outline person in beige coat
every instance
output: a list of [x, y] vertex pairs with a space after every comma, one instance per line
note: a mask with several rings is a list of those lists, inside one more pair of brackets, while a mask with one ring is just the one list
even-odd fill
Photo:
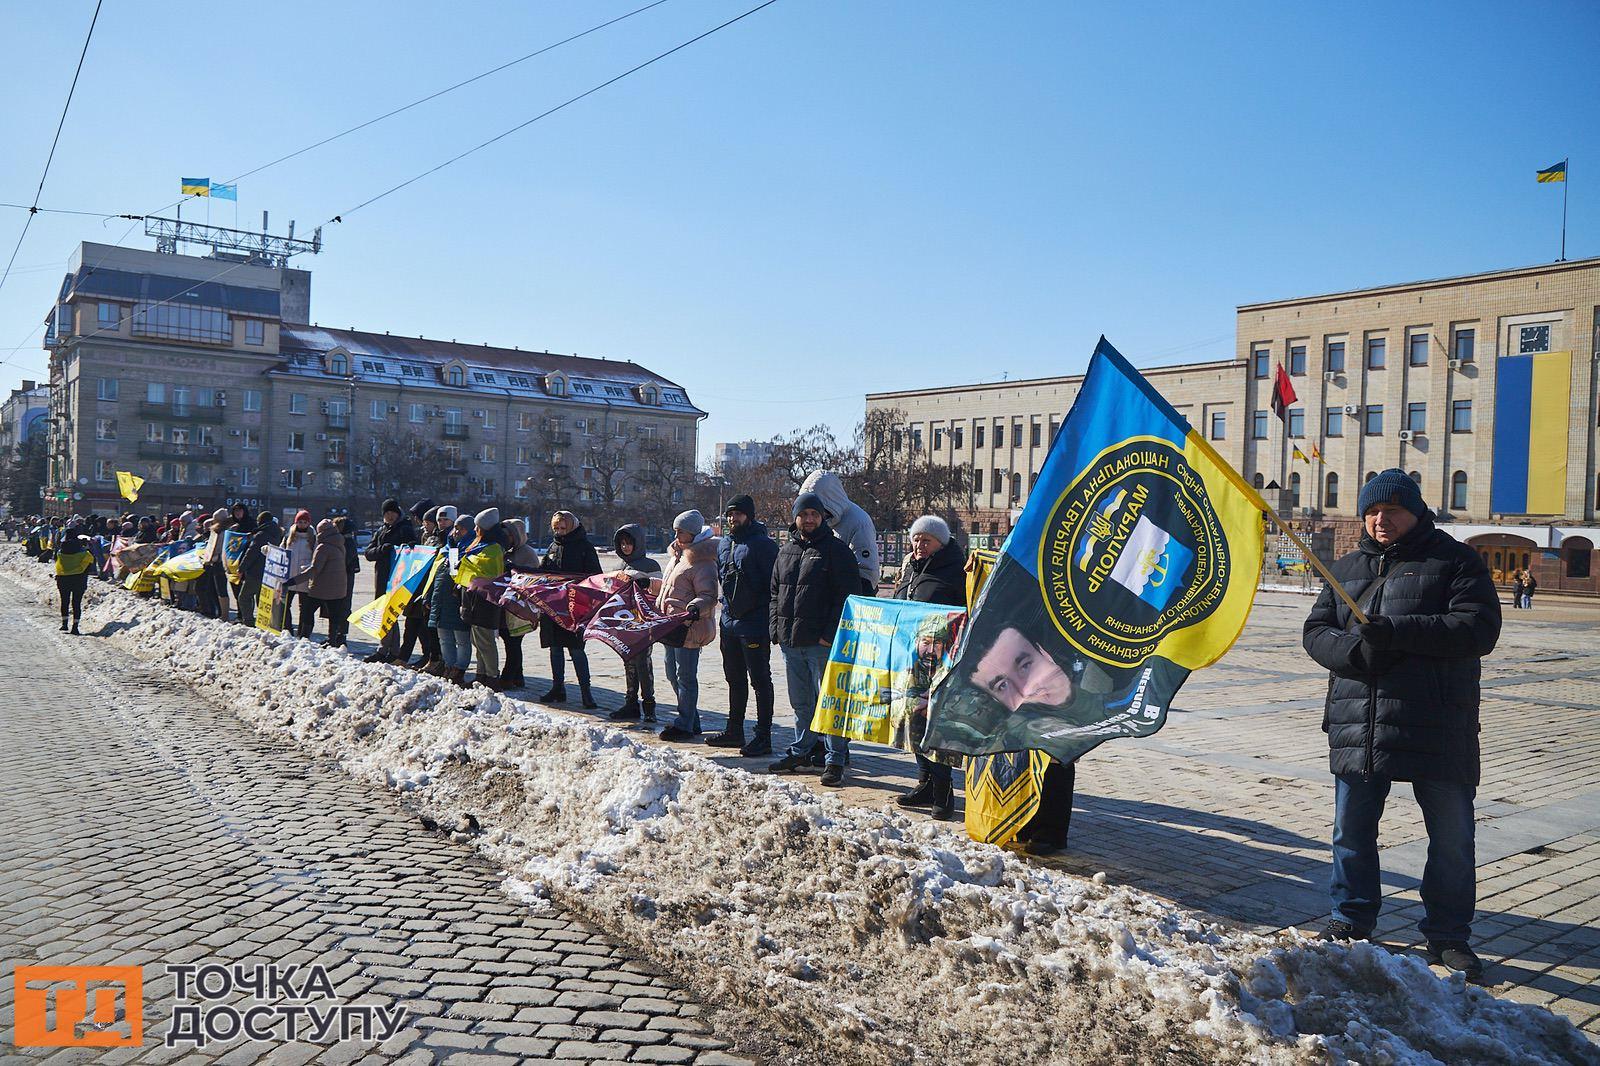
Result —
[[683, 631], [681, 647], [670, 641], [665, 648], [665, 674], [677, 698], [678, 716], [659, 735], [665, 741], [691, 741], [701, 734], [698, 706], [698, 666], [700, 649], [711, 643], [716, 635], [715, 608], [718, 596], [717, 536], [696, 509], [681, 513], [674, 521], [674, 540], [669, 546], [670, 559], [656, 599], [657, 608], [667, 612], [689, 611], [691, 621]]
[[347, 565], [345, 540], [330, 519], [324, 519], [316, 524], [315, 540], [309, 568], [288, 583], [293, 591], [304, 594], [315, 607], [311, 610], [302, 610], [298, 635], [305, 640], [313, 634], [317, 608], [329, 621], [329, 642], [337, 645], [343, 632], [348, 626], [348, 619], [339, 608], [349, 591], [350, 576]]

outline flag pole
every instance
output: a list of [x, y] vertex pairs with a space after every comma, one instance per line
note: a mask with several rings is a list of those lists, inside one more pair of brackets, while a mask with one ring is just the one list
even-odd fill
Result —
[[1559, 261], [1566, 262], [1565, 251], [1565, 239], [1567, 223], [1567, 207], [1568, 187], [1570, 183], [1570, 157], [1563, 160], [1563, 214], [1561, 240], [1561, 257]]
[[1365, 625], [1369, 618], [1320, 558], [1305, 541], [1300, 538], [1276, 511], [1263, 497], [1259, 499], [1266, 513], [1303, 553], [1307, 559], [1327, 583], [1347, 605], [1358, 622]]

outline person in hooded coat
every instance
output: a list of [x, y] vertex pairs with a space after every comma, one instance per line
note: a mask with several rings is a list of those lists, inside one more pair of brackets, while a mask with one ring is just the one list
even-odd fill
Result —
[[295, 600], [299, 601], [300, 622], [299, 629], [309, 632], [314, 625], [314, 617], [317, 606], [302, 589], [296, 589], [294, 580], [310, 569], [315, 546], [315, 536], [309, 511], [302, 509], [296, 513], [293, 523], [285, 533], [280, 546], [289, 551], [290, 557], [288, 577], [284, 586], [284, 601], [283, 618], [285, 629], [290, 627]]
[[821, 498], [826, 508], [827, 521], [834, 532], [851, 550], [860, 575], [861, 586], [857, 594], [877, 596], [881, 573], [879, 548], [874, 523], [864, 510], [849, 499], [838, 476], [829, 471], [817, 471], [807, 477], [801, 488], [801, 493], [814, 493]]
[[[471, 641], [478, 658], [478, 666], [474, 682], [492, 690], [503, 690], [496, 638], [503, 619], [503, 611], [499, 606], [466, 586], [460, 593], [462, 615], [471, 628]], [[462, 555], [477, 553], [494, 560], [479, 577], [497, 578], [503, 575], [507, 544], [498, 508], [491, 507], [479, 512], [474, 519], [476, 534]]]
[[474, 537], [473, 519], [466, 515], [457, 516], [455, 507], [446, 505], [439, 508], [441, 529], [448, 529], [426, 588], [429, 607], [428, 623], [435, 631], [440, 644], [440, 657], [438, 665], [430, 671], [462, 688], [469, 687], [464, 673], [472, 660], [471, 628], [462, 616], [460, 587], [454, 582], [450, 564], [451, 557], [459, 559]]
[[[523, 649], [524, 629], [510, 613], [501, 610], [498, 634], [504, 651], [500, 681], [502, 690], [521, 688], [526, 684], [523, 669]], [[522, 519], [506, 519], [501, 524], [506, 544], [505, 564], [508, 572], [532, 573], [538, 571], [539, 561], [537, 552], [529, 545], [526, 527]], [[519, 632], [512, 633], [512, 625], [517, 625]]]
[[[741, 494], [729, 501], [725, 509], [726, 531], [718, 545], [719, 609], [718, 645], [729, 696], [728, 721], [723, 732], [706, 738], [708, 746], [738, 749], [744, 758], [770, 755], [775, 696], [771, 670], [770, 614], [771, 575], [779, 550], [763, 523], [756, 519], [753, 497]], [[745, 740], [744, 721], [752, 690], [756, 706], [756, 728], [748, 744]]]
[[[656, 721], [656, 707], [652, 648], [625, 663], [625, 701], [619, 709], [610, 713], [609, 718], [614, 721], [637, 720], [650, 723]], [[621, 567], [620, 572], [632, 581], [640, 583], [645, 594], [653, 596], [652, 584], [659, 581], [661, 576], [661, 566], [647, 555], [644, 529], [639, 524], [629, 523], [615, 530], [613, 545]]]
[[[892, 595], [894, 599], [965, 607], [965, 557], [953, 538], [948, 524], [937, 516], [925, 514], [912, 523], [910, 530], [911, 550], [902, 566]], [[915, 757], [919, 771], [918, 786], [895, 800], [901, 807], [929, 807], [934, 819], [945, 820], [954, 814], [952, 766], [934, 761], [918, 750]]]
[[302, 609], [298, 634], [302, 639], [309, 639], [314, 632], [316, 614], [319, 609], [329, 622], [329, 644], [335, 646], [343, 639], [342, 630], [348, 623], [348, 614], [343, 618], [338, 617], [338, 605], [344, 601], [349, 589], [349, 580], [344, 539], [330, 519], [323, 519], [317, 523], [312, 557], [309, 567], [299, 575], [291, 578], [287, 586], [303, 594], [311, 610]]
[[692, 740], [701, 734], [698, 700], [698, 669], [700, 650], [711, 643], [716, 633], [715, 614], [718, 586], [716, 560], [718, 538], [697, 509], [678, 514], [673, 523], [674, 539], [669, 545], [669, 560], [655, 604], [664, 613], [687, 611], [690, 619], [680, 643], [665, 644], [666, 676], [676, 695], [678, 715], [660, 734], [660, 739], [670, 742]]
[[206, 617], [228, 619], [228, 586], [222, 551], [223, 534], [231, 526], [231, 517], [226, 509], [218, 508], [210, 517], [206, 524], [206, 537], [202, 555], [204, 571], [196, 581], [195, 590], [198, 600], [200, 613]]
[[[420, 672], [437, 673], [443, 662], [436, 629], [427, 623], [432, 609], [427, 597], [419, 595], [409, 601], [403, 614], [404, 634], [394, 662]], [[455, 518], [454, 508], [433, 507], [430, 500], [418, 501], [431, 504], [421, 514], [422, 527], [418, 544], [425, 547], [442, 548]], [[409, 659], [413, 650], [420, 642], [422, 655], [416, 662]], [[449, 517], [441, 522], [440, 513], [449, 509]]]
[[[365, 558], [373, 564], [374, 582], [374, 596], [382, 596], [386, 591], [392, 569], [399, 549], [417, 543], [415, 528], [410, 519], [402, 513], [400, 505], [394, 498], [384, 499], [381, 507], [382, 525], [364, 551]], [[365, 662], [387, 662], [397, 659], [401, 641], [401, 626], [391, 626], [375, 651], [365, 658]]]
[[334, 520], [335, 529], [343, 540], [347, 580], [345, 593], [341, 600], [331, 608], [335, 613], [329, 616], [330, 636], [327, 644], [331, 647], [346, 647], [355, 586], [355, 576], [360, 570], [360, 554], [357, 549], [352, 519], [344, 515]]
[[276, 546], [282, 538], [282, 531], [275, 517], [269, 511], [262, 511], [257, 515], [248, 545], [240, 564], [240, 583], [238, 587], [238, 621], [249, 627], [254, 627], [256, 610], [264, 575], [266, 560], [265, 548], [269, 546]]
[[[555, 513], [550, 520], [553, 538], [539, 567], [541, 572], [585, 576], [601, 573], [603, 569], [596, 551], [575, 513], [563, 510]], [[564, 651], [570, 655], [580, 688], [581, 704], [585, 709], [597, 709], [598, 703], [593, 699], [590, 683], [590, 669], [581, 634], [569, 632], [548, 618], [540, 618], [541, 644], [550, 650], [552, 686], [539, 700], [545, 703], [557, 703], [566, 701]]]

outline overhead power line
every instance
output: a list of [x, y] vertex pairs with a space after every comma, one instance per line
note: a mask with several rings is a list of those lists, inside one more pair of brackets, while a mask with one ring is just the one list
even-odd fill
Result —
[[479, 151], [612, 85], [675, 53], [684, 49], [774, 4], [777, 0], [766, 1], [619, 74], [464, 151], [366, 200], [331, 217], [325, 224], [342, 223], [345, 216], [352, 214], [474, 154]]
[[4, 272], [0, 274], [0, 290], [2, 290], [26, 236], [32, 220], [38, 209], [38, 203], [42, 193], [75, 91], [103, 1], [97, 0], [96, 7], [89, 26], [72, 80], [30, 209]]

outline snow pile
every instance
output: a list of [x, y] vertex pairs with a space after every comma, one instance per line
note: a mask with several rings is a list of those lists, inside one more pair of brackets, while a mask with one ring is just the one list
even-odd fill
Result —
[[[241, 716], [392, 788], [477, 847], [510, 872], [507, 889], [536, 907], [548, 899], [580, 912], [717, 996], [739, 1003], [821, 1052], [851, 1063], [935, 1061], [1485, 1063], [1600, 1062], [1593, 1046], [1564, 1019], [1433, 974], [1422, 962], [1365, 945], [1348, 948], [1240, 933], [1143, 893], [1053, 871], [896, 814], [852, 808], [786, 780], [726, 769], [691, 752], [643, 746], [621, 732], [493, 694], [464, 691], [412, 672], [365, 664], [319, 646], [208, 620], [94, 584], [83, 623], [91, 634], [116, 621], [111, 643], [229, 701]], [[4, 552], [0, 574], [54, 603], [47, 568]]]

